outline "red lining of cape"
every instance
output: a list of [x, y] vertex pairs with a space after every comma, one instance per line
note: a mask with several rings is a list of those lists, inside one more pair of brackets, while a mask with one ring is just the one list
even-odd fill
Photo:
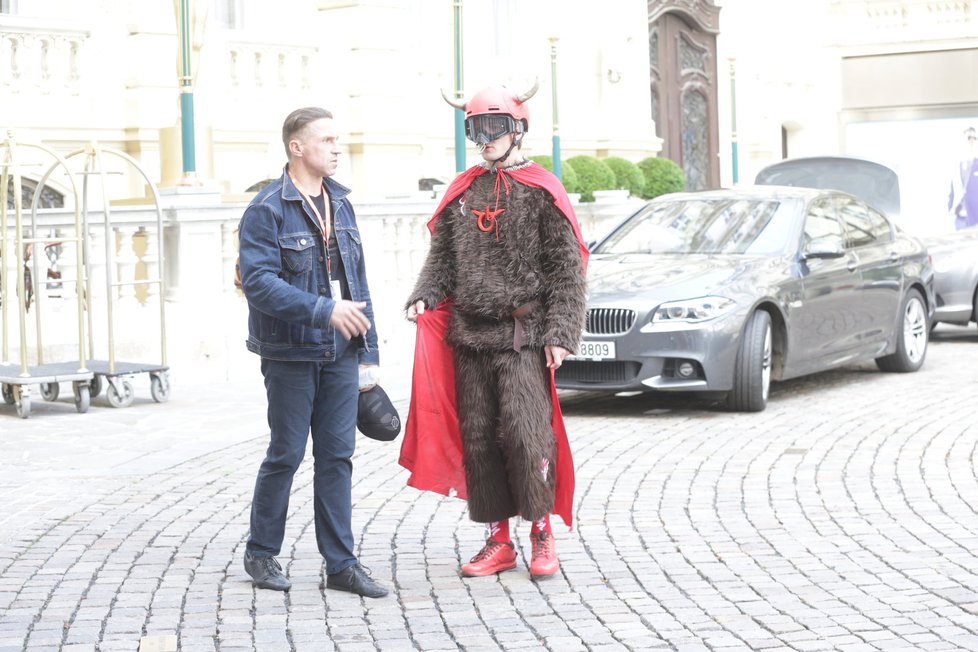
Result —
[[[426, 310], [418, 319], [411, 398], [399, 463], [411, 472], [407, 484], [417, 489], [468, 498], [462, 457], [462, 445], [455, 399], [455, 381], [452, 349], [445, 341], [452, 301], [447, 300], [434, 309]], [[552, 371], [549, 384], [553, 409], [551, 422], [556, 444], [555, 476], [556, 482], [554, 511], [570, 527], [573, 519], [574, 467]], [[545, 189], [553, 196], [555, 205], [572, 225], [580, 250], [585, 271], [589, 252], [583, 241], [575, 214], [564, 189], [557, 178], [534, 162], [523, 168], [501, 172], [524, 184]], [[489, 171], [477, 165], [459, 175], [449, 187], [427, 226], [433, 234], [438, 217], [448, 204], [462, 194], [476, 177]]]

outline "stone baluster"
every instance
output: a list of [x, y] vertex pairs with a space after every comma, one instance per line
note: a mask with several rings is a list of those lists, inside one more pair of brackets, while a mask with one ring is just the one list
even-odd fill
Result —
[[384, 245], [385, 257], [394, 264], [391, 273], [395, 279], [400, 278], [400, 273], [404, 266], [403, 261], [404, 257], [409, 253], [403, 241], [405, 234], [402, 229], [401, 219], [397, 215], [385, 217], [383, 221]]
[[61, 258], [65, 246], [59, 239], [61, 231], [55, 227], [49, 230], [47, 243], [38, 251], [39, 276], [36, 284], [38, 292], [43, 291], [46, 298], [62, 298], [61, 267]]
[[410, 266], [407, 272], [413, 279], [420, 271], [423, 265], [428, 250], [430, 234], [427, 227], [427, 223], [430, 218], [425, 215], [420, 216], [407, 217], [403, 220], [410, 225], [410, 235], [409, 244], [411, 253]]
[[[90, 225], [85, 244], [85, 249], [87, 257], [86, 264], [86, 271], [92, 295], [89, 299], [89, 309], [93, 309], [92, 302], [106, 298], [106, 257], [105, 248], [106, 244], [105, 231], [101, 224], [96, 225]], [[64, 268], [67, 269], [67, 262]]]
[[138, 232], [143, 239], [144, 245], [142, 260], [146, 280], [143, 305], [149, 305], [154, 306], [160, 295], [160, 276], [161, 272], [158, 248], [159, 235], [155, 229], [140, 226]]
[[133, 249], [133, 237], [137, 228], [129, 225], [115, 227], [114, 232], [116, 236], [117, 252], [115, 259], [117, 273], [116, 279], [119, 284], [118, 291], [118, 298], [122, 306], [130, 306], [134, 304], [136, 297], [134, 285], [136, 264], [138, 260]]
[[228, 53], [228, 84], [232, 87], [238, 87], [240, 84], [240, 51], [236, 48], [232, 48]]
[[[52, 267], [60, 273], [60, 280], [56, 282], [61, 286], [58, 296], [75, 301], [78, 292], [83, 290], [76, 282], [77, 271], [76, 266], [77, 258], [77, 244], [72, 238], [62, 244], [58, 251], [58, 255]], [[74, 238], [73, 229], [68, 237]], [[55, 296], [52, 292], [48, 296]]]
[[222, 259], [223, 281], [222, 286], [225, 293], [235, 292], [235, 266], [237, 262], [238, 255], [237, 232], [237, 222], [224, 222], [221, 226], [221, 243]]
[[8, 87], [12, 84], [14, 77], [14, 67], [16, 42], [14, 38], [9, 36], [0, 34], [0, 87]]

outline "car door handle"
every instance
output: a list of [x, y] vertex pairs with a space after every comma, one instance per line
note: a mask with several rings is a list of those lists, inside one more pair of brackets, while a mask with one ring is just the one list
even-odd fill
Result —
[[857, 269], [859, 262], [856, 257], [852, 256], [847, 261], [847, 268], [851, 273]]
[[892, 262], [896, 262], [900, 259], [900, 255], [899, 253], [895, 251], [891, 251], [889, 255], [889, 260]]

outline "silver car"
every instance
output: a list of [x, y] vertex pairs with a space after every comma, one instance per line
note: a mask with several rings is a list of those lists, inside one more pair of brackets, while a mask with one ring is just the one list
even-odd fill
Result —
[[880, 370], [914, 372], [924, 363], [934, 305], [933, 273], [924, 245], [895, 226], [881, 212], [845, 192], [790, 187], [766, 186], [665, 195], [649, 202], [592, 247], [588, 276], [589, 299], [586, 325], [578, 351], [562, 365], [555, 376], [558, 389], [622, 391], [696, 391], [725, 393], [729, 409], [758, 412], [766, 407], [771, 380], [784, 380], [863, 360], [875, 360]]
[[935, 275], [935, 287], [936, 307], [933, 322], [942, 322], [965, 326], [972, 322], [978, 321], [978, 228], [973, 228], [923, 239], [932, 258]]

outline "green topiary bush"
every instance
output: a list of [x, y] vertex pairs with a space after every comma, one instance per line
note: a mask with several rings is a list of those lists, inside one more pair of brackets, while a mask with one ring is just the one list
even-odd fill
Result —
[[561, 173], [563, 185], [568, 193], [580, 193], [580, 184], [579, 177], [574, 167], [566, 160], [561, 160]]
[[648, 157], [637, 164], [644, 177], [643, 198], [650, 199], [668, 193], [686, 190], [686, 179], [683, 171], [676, 163], [669, 159], [660, 157]]
[[644, 175], [636, 164], [621, 157], [608, 157], [602, 161], [611, 168], [615, 176], [615, 182], [616, 188], [628, 190], [631, 196], [637, 197], [641, 197], [644, 189], [645, 181]]
[[578, 191], [581, 195], [581, 202], [591, 202], [595, 200], [593, 193], [596, 190], [610, 190], [615, 188], [615, 176], [611, 168], [602, 161], [594, 157], [585, 155], [580, 155], [569, 158], [567, 162], [577, 172], [578, 182]]
[[[578, 177], [572, 166], [570, 166], [566, 160], [561, 160], [561, 180], [567, 193], [578, 193]], [[528, 158], [553, 173], [552, 156], [548, 155], [535, 155]]]
[[553, 172], [552, 156], [548, 155], [536, 155], [527, 157], [527, 159], [535, 162], [543, 167], [549, 171]]

